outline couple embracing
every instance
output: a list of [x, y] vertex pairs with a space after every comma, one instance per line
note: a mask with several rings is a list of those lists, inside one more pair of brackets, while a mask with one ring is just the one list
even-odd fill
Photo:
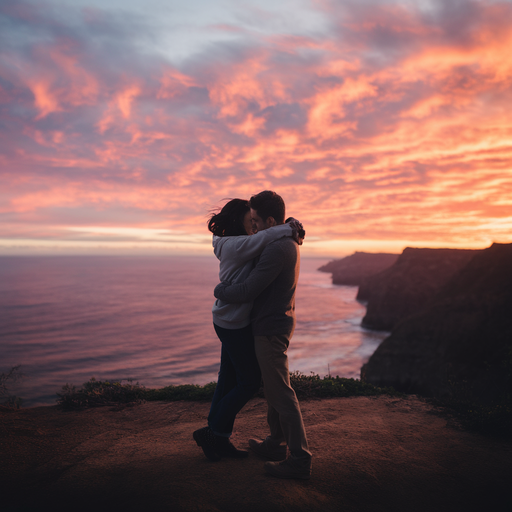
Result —
[[290, 382], [287, 353], [288, 346], [295, 327], [295, 292], [299, 274], [300, 258], [298, 246], [302, 243], [304, 232], [300, 223], [291, 217], [285, 223], [285, 204], [281, 197], [272, 191], [263, 191], [247, 201], [239, 199], [230, 200], [220, 212], [211, 216], [207, 227], [213, 234], [214, 253], [220, 261], [220, 283], [214, 290], [216, 301], [213, 307], [214, 328], [222, 344], [219, 376], [208, 419], [208, 426], [194, 432], [193, 438], [209, 460], [217, 461], [223, 457], [246, 458], [249, 452], [235, 448], [230, 440], [236, 415], [258, 390], [262, 379], [268, 407], [267, 419], [271, 434], [263, 440], [249, 439], [249, 448], [267, 460], [263, 469], [270, 475], [283, 478], [309, 479], [311, 472], [311, 458], [299, 404]]

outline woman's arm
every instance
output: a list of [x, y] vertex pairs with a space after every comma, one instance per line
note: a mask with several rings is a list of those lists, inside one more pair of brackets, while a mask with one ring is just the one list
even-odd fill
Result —
[[274, 226], [265, 230], [257, 232], [253, 235], [245, 235], [232, 237], [224, 243], [222, 258], [231, 258], [235, 261], [243, 262], [248, 261], [260, 255], [265, 247], [272, 242], [284, 237], [292, 237], [294, 233], [293, 227], [289, 224], [281, 224], [283, 225]]

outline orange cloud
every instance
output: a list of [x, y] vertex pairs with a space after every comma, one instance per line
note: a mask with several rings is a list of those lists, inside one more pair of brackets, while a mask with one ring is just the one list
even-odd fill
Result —
[[[290, 214], [303, 220], [312, 244], [328, 241], [341, 248], [343, 240], [423, 243], [485, 245], [492, 239], [510, 240], [512, 183], [512, 125], [508, 111], [512, 96], [512, 62], [508, 56], [512, 41], [512, 7], [503, 3], [479, 4], [460, 22], [459, 11], [440, 13], [437, 24], [412, 7], [375, 5], [345, 6], [343, 17], [333, 8], [330, 29], [315, 37], [288, 34], [252, 35], [245, 45], [226, 43], [220, 51], [213, 46], [179, 68], [157, 56], [139, 55], [132, 46], [127, 59], [122, 45], [96, 52], [87, 40], [56, 37], [0, 60], [0, 102], [6, 120], [0, 143], [1, 177], [11, 187], [1, 193], [0, 213], [8, 218], [66, 226], [64, 211], [72, 213], [75, 224], [150, 228], [156, 226], [202, 234], [208, 210], [230, 197], [247, 197], [265, 188], [275, 189], [284, 196]], [[120, 51], [124, 66], [115, 67]]]
[[232, 65], [225, 73], [218, 74], [218, 81], [209, 85], [210, 98], [219, 108], [219, 115], [223, 117], [234, 117], [243, 113], [249, 103], [256, 102], [262, 110], [277, 101], [286, 101], [287, 95], [285, 84], [278, 77], [268, 72], [267, 61], [270, 55], [264, 51], [253, 55], [239, 64]]
[[141, 93], [141, 88], [135, 84], [130, 84], [115, 92], [113, 96], [110, 100], [102, 118], [97, 123], [98, 131], [103, 134], [107, 129], [117, 124], [120, 124], [119, 113], [124, 121], [130, 119], [132, 110], [132, 106], [136, 97]]
[[28, 83], [34, 95], [35, 106], [39, 109], [39, 116], [35, 119], [39, 119], [46, 116], [48, 113], [61, 111], [62, 109], [56, 96], [51, 90], [51, 84], [46, 80], [42, 79], [36, 80], [33, 79], [28, 81]]
[[160, 84], [160, 88], [157, 93], [156, 97], [159, 99], [165, 99], [174, 97], [179, 94], [186, 92], [187, 88], [197, 86], [197, 84], [194, 79], [174, 69], [166, 68], [159, 80]]
[[81, 66], [77, 56], [68, 53], [72, 50], [67, 43], [61, 42], [47, 48], [37, 48], [34, 53], [39, 62], [34, 66], [20, 72], [21, 78], [27, 85], [34, 97], [34, 104], [39, 113], [36, 119], [41, 119], [53, 112], [60, 112], [74, 106], [94, 104], [97, 99], [99, 86], [95, 77]]
[[115, 100], [120, 111], [125, 119], [127, 119], [130, 117], [132, 104], [136, 96], [140, 94], [140, 89], [137, 85], [133, 85], [117, 94]]

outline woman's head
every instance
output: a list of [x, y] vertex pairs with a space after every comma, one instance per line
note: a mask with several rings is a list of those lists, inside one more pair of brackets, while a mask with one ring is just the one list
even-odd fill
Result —
[[233, 199], [226, 203], [219, 213], [212, 214], [208, 222], [208, 228], [215, 236], [237, 236], [250, 234], [250, 210], [248, 201], [241, 199]]

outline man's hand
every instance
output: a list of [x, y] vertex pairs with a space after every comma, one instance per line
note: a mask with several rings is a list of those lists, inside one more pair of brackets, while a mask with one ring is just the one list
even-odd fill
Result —
[[289, 217], [285, 222], [290, 224], [292, 228], [292, 235], [293, 239], [297, 242], [298, 245], [302, 245], [305, 237], [305, 231], [302, 224], [297, 220], [292, 217]]
[[216, 286], [214, 290], [214, 296], [219, 299], [219, 295], [224, 289], [230, 285], [230, 283], [226, 281], [223, 281]]

